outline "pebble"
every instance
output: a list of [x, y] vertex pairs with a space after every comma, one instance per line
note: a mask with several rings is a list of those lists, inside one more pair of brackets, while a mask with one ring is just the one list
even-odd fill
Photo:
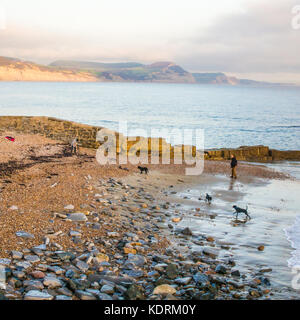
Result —
[[31, 234], [27, 232], [23, 231], [17, 231], [16, 234], [17, 237], [20, 237], [26, 239], [33, 239], [35, 238], [34, 235]]
[[173, 287], [167, 284], [163, 284], [163, 285], [158, 286], [154, 289], [153, 294], [156, 295], [163, 295], [172, 294], [172, 295], [176, 293], [176, 289]]
[[44, 279], [43, 284], [48, 287], [50, 288], [54, 288], [61, 287], [62, 285], [61, 281], [55, 277], [50, 276], [46, 276]]
[[29, 290], [25, 295], [24, 299], [27, 300], [52, 300], [54, 297], [46, 292], [42, 292], [37, 290]]
[[74, 222], [84, 222], [88, 220], [87, 216], [83, 213], [72, 213], [67, 215], [67, 218]]

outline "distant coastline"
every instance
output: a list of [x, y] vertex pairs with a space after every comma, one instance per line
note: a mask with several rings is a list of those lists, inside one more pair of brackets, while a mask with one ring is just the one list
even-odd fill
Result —
[[167, 61], [156, 62], [148, 65], [135, 62], [115, 63], [103, 63], [83, 61], [62, 60], [53, 62], [47, 66], [14, 58], [6, 57], [0, 57], [0, 81], [36, 81], [59, 82], [131, 82], [154, 83], [181, 83], [202, 84], [239, 86], [294, 86], [294, 84], [276, 83], [265, 82], [239, 78], [227, 75], [221, 72], [209, 73], [193, 73], [185, 70], [175, 63]]

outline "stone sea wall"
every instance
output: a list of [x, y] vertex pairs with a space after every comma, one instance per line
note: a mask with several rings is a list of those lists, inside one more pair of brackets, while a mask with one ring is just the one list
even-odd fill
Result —
[[[161, 156], [171, 154], [172, 159], [174, 155], [182, 157], [183, 146], [172, 146], [161, 138], [150, 138], [138, 137], [135, 139], [128, 138], [114, 131], [100, 127], [87, 125], [58, 119], [50, 117], [7, 116], [0, 116], [0, 131], [4, 132], [11, 130], [19, 133], [38, 134], [56, 140], [68, 143], [76, 136], [80, 145], [84, 147], [97, 149], [103, 142], [97, 141], [97, 134], [100, 130], [109, 136], [116, 136], [116, 149], [119, 154], [126, 150], [130, 154], [138, 154], [142, 152], [146, 154], [152, 153]], [[238, 160], [267, 162], [277, 160], [296, 160], [300, 161], [300, 151], [285, 151], [273, 150], [266, 146], [246, 146], [235, 149], [218, 149], [205, 151], [204, 159], [215, 160], [228, 160], [232, 153], [236, 156]], [[193, 146], [184, 146], [186, 154], [194, 157], [196, 154], [196, 148]]]

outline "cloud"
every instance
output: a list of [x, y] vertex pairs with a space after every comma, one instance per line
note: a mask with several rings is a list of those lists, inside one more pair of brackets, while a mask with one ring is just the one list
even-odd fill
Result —
[[159, 60], [168, 60], [175, 61], [189, 71], [219, 71], [241, 75], [258, 75], [260, 80], [264, 79], [278, 81], [295, 81], [300, 83], [300, 30], [294, 30], [291, 26], [293, 6], [300, 4], [300, 0], [244, 0], [244, 4], [241, 8], [222, 15], [216, 14], [214, 20], [210, 19], [210, 25], [206, 24], [188, 24], [188, 16], [184, 15], [186, 26], [175, 23], [174, 16], [172, 26], [163, 28], [157, 27], [167, 25], [167, 21], [158, 21], [148, 18], [154, 26], [143, 29], [133, 23], [127, 28], [118, 25], [118, 21], [112, 20], [105, 31], [101, 25], [82, 30], [66, 23], [66, 28], [60, 29], [54, 25], [50, 27], [32, 25], [11, 23], [6, 30], [0, 30], [0, 55], [9, 56], [46, 63], [58, 59], [77, 59], [99, 61], [130, 61], [151, 62]]
[[242, 73], [257, 72], [274, 73], [279, 72], [300, 73], [300, 61], [299, 57], [300, 47], [300, 31], [292, 29], [291, 24], [292, 16], [291, 12], [292, 8], [297, 2], [289, 0], [280, 0], [274, 1], [262, 0], [251, 5], [242, 13], [226, 15], [221, 18], [208, 28], [199, 30], [198, 34], [186, 39], [182, 39], [181, 46], [183, 50], [177, 52], [175, 56], [178, 61], [190, 69], [206, 71], [216, 70], [227, 72], [235, 72]]

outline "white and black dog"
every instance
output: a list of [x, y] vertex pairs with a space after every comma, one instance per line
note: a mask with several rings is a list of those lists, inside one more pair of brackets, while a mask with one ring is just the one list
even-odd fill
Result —
[[248, 207], [247, 205], [246, 209], [241, 208], [235, 205], [232, 207], [235, 209], [236, 219], [238, 218], [238, 214], [241, 213], [243, 213], [247, 216], [245, 217], [251, 219], [250, 215], [248, 213]]

